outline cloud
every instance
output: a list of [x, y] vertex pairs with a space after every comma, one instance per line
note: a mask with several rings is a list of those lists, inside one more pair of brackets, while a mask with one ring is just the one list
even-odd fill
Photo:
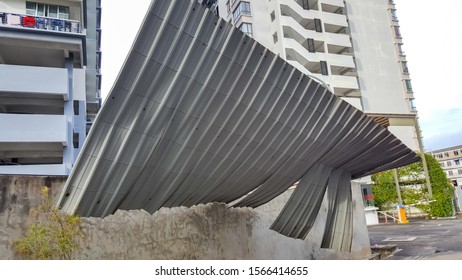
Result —
[[[462, 118], [462, 109], [455, 107], [450, 109], [441, 109], [443, 108], [432, 110], [432, 114], [425, 117], [420, 117], [420, 123], [422, 131], [424, 143], [426, 149], [439, 149], [462, 144], [462, 125], [460, 125]], [[457, 106], [457, 104], [453, 105]]]
[[462, 130], [458, 130], [460, 131], [455, 131], [455, 132], [442, 135], [432, 136], [428, 138], [423, 137], [423, 139], [425, 150], [434, 150], [446, 148], [454, 146], [458, 146], [462, 144], [461, 143], [460, 139], [462, 139]]

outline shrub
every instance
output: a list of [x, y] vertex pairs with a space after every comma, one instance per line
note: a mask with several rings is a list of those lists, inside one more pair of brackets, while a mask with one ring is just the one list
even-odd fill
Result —
[[78, 247], [79, 240], [84, 236], [81, 227], [80, 216], [66, 214], [53, 206], [53, 202], [49, 195], [49, 191], [47, 187], [42, 188], [42, 204], [31, 211], [30, 216], [32, 222], [28, 228], [26, 233], [23, 238], [15, 242], [14, 247], [17, 253], [24, 259], [44, 260], [53, 259], [71, 259], [72, 252]]

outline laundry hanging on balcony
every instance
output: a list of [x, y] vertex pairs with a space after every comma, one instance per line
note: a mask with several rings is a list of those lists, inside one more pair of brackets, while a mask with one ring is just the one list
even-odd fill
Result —
[[30, 16], [27, 16], [23, 17], [22, 21], [22, 25], [25, 27], [35, 27], [36, 23], [36, 21], [34, 17]]

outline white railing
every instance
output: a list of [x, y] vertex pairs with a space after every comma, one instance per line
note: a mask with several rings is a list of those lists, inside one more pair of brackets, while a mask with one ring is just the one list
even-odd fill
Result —
[[48, 30], [64, 32], [75, 33], [81, 33], [81, 29], [80, 22], [73, 20], [52, 18], [19, 14], [0, 12], [0, 25], [5, 25], [21, 27], [33, 29]]
[[379, 215], [379, 218], [381, 214], [384, 217], [385, 221], [385, 223], [388, 223], [388, 218], [392, 219], [394, 222], [398, 222], [400, 218], [396, 217], [396, 213], [394, 212], [381, 211], [377, 211]]

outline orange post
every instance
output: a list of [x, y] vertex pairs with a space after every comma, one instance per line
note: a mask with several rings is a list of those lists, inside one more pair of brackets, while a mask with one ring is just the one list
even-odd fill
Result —
[[401, 224], [407, 224], [410, 222], [407, 219], [406, 214], [404, 208], [404, 206], [402, 205], [397, 205], [398, 211], [398, 220], [399, 218], [398, 223]]

